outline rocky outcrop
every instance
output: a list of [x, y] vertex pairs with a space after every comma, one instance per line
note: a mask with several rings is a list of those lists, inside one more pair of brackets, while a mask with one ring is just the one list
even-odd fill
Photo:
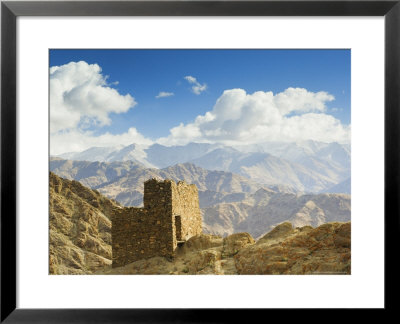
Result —
[[88, 274], [99, 269], [103, 269], [111, 264], [111, 223], [110, 216], [113, 208], [118, 207], [118, 204], [104, 197], [97, 192], [85, 187], [77, 181], [72, 181], [61, 178], [50, 172], [49, 201], [49, 207], [50, 211], [49, 218], [49, 274]]
[[217, 262], [221, 260], [221, 253], [217, 250], [210, 249], [210, 250], [197, 251], [193, 256], [188, 263], [188, 273], [193, 274], [215, 274], [217, 271]]
[[[257, 244], [243, 248], [234, 257], [235, 265], [239, 274], [350, 274], [351, 268], [351, 227], [350, 223], [330, 223], [324, 224], [314, 229], [309, 226], [302, 228], [297, 228], [291, 231], [286, 223], [273, 233], [262, 238]], [[281, 238], [281, 242], [277, 241]]]
[[177, 250], [177, 255], [172, 259], [160, 258], [160, 257], [137, 261], [123, 267], [100, 271], [96, 274], [173, 274], [177, 275], [212, 274], [216, 275], [235, 274], [336, 274], [350, 274], [351, 268], [351, 227], [350, 223], [328, 223], [315, 228], [308, 226], [297, 228], [293, 228], [291, 223], [286, 222], [277, 226], [270, 232], [256, 242], [248, 233], [237, 233], [224, 238], [213, 235], [202, 234], [193, 237]]
[[252, 238], [250, 234], [246, 233], [236, 233], [224, 238], [223, 243], [223, 249], [222, 253], [223, 257], [228, 257], [232, 256], [236, 254], [244, 247], [255, 243], [254, 239]]
[[216, 247], [222, 246], [223, 244], [223, 238], [219, 236], [207, 234], [201, 234], [192, 237], [183, 245], [180, 252], [183, 253], [187, 253], [199, 250], [204, 250]]
[[[276, 218], [273, 229], [262, 228], [263, 223], [258, 221], [259, 232], [263, 233], [257, 241], [247, 232], [235, 233], [224, 238], [220, 236], [208, 234], [195, 235], [184, 243], [180, 243], [173, 258], [157, 257], [141, 260], [116, 268], [111, 269], [111, 218], [114, 213], [123, 208], [116, 202], [106, 198], [96, 191], [85, 187], [78, 182], [64, 179], [50, 173], [50, 221], [49, 270], [50, 274], [196, 274], [213, 274], [217, 275], [232, 274], [351, 274], [351, 222], [331, 222], [313, 227], [309, 225], [293, 227], [293, 223], [287, 221], [280, 224]], [[333, 201], [327, 195], [321, 195], [314, 203], [320, 206], [339, 203], [339, 207], [346, 211], [346, 200]], [[316, 210], [309, 197], [304, 197], [304, 209]], [[262, 196], [274, 194], [265, 192], [251, 198], [262, 202]], [[265, 199], [264, 204], [269, 204], [271, 200]]]
[[[257, 244], [266, 243], [272, 243], [272, 242], [276, 243], [280, 242], [286, 238], [288, 236], [294, 233], [293, 225], [289, 222], [285, 222], [278, 225], [268, 233], [262, 237], [257, 241]], [[309, 226], [307, 227], [311, 228], [313, 227]]]

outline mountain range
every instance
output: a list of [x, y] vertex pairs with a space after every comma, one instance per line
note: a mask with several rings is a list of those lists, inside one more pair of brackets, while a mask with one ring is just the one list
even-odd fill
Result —
[[258, 238], [266, 233], [282, 222], [289, 221], [296, 227], [302, 227], [308, 225], [316, 227], [328, 222], [347, 222], [351, 220], [351, 199], [350, 195], [344, 194], [334, 194], [330, 193], [322, 194], [300, 194], [282, 193], [276, 192], [262, 188], [252, 194], [247, 195], [244, 200], [233, 202], [225, 202], [206, 207], [201, 209], [204, 225], [203, 230], [207, 233], [224, 236], [239, 232], [249, 232], [254, 238]]
[[183, 146], [165, 146], [157, 144], [146, 147], [135, 144], [110, 148], [93, 147], [82, 152], [65, 154], [61, 157], [50, 157], [50, 170], [59, 176], [71, 180], [75, 180], [124, 206], [143, 206], [143, 183], [150, 178], [180, 180], [197, 185], [198, 189], [204, 232], [222, 236], [226, 236], [238, 232], [247, 232], [257, 239], [281, 222], [289, 221], [296, 227], [309, 225], [318, 226], [327, 222], [348, 222], [351, 217], [351, 207], [350, 146], [336, 143], [324, 143], [307, 141], [296, 143], [268, 143], [238, 147], [230, 147], [219, 144], [190, 143]]
[[295, 193], [288, 191], [265, 187], [244, 177], [229, 172], [219, 171], [211, 171], [201, 168], [189, 163], [181, 164], [162, 169], [150, 169], [131, 161], [119, 162], [93, 162], [62, 160], [58, 158], [52, 158], [50, 162], [50, 170], [60, 176], [80, 181], [84, 185], [89, 186], [109, 198], [113, 199], [126, 206], [141, 206], [143, 202], [143, 183], [150, 178], [180, 180], [196, 184], [199, 191], [199, 197], [205, 232], [218, 235], [225, 236], [237, 232], [246, 231], [254, 237], [258, 237], [278, 224], [284, 221], [290, 221], [296, 226], [303, 226], [307, 225], [318, 226], [326, 222], [338, 221], [343, 222], [350, 221], [351, 213], [351, 197], [347, 194], [333, 194], [329, 193], [313, 194]]
[[199, 191], [200, 203], [201, 206], [213, 205], [218, 202], [233, 201], [237, 201], [243, 199], [246, 193], [252, 193], [262, 187], [262, 185], [244, 177], [229, 172], [219, 171], [210, 171], [189, 163], [181, 164], [162, 169], [147, 168], [140, 164], [132, 161], [114, 162], [96, 162], [64, 160], [59, 158], [50, 158], [50, 170], [59, 176], [72, 180], [76, 180], [84, 185], [97, 190], [108, 197], [116, 200], [126, 206], [141, 206], [143, 199], [143, 183], [147, 180], [152, 178], [161, 179], [171, 179], [175, 181], [185, 180], [188, 183], [196, 184]]
[[[93, 147], [82, 152], [61, 154], [60, 158], [79, 161], [100, 162], [125, 162], [129, 161], [147, 168], [156, 169], [164, 169], [177, 164], [190, 163], [207, 170], [231, 172], [249, 179], [264, 186], [284, 186], [294, 191], [307, 192], [328, 192], [332, 189], [351, 192], [345, 181], [350, 178], [351, 168], [351, 153], [349, 145], [334, 143], [324, 143], [312, 141], [294, 143], [277, 143], [277, 142], [254, 145], [231, 147], [220, 144], [192, 143], [182, 146], [164, 146], [157, 143], [147, 147], [134, 144], [126, 146], [106, 147]], [[334, 187], [343, 181], [343, 187]]]

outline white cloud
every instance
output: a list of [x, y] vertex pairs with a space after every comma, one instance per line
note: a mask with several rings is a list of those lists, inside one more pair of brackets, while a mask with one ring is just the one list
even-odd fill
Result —
[[66, 131], [78, 128], [83, 129], [91, 125], [103, 126], [111, 124], [110, 113], [124, 113], [137, 104], [134, 99], [130, 94], [123, 95], [119, 94], [118, 91], [108, 86], [106, 81], [107, 77], [102, 75], [100, 67], [96, 64], [89, 64], [83, 61], [78, 62], [73, 62], [60, 66], [54, 66], [50, 68], [50, 130], [52, 134], [61, 131]]
[[174, 93], [170, 92], [165, 92], [161, 91], [155, 98], [158, 98], [156, 99], [160, 98], [169, 97], [174, 95]]
[[191, 76], [186, 76], [184, 77], [189, 83], [193, 83], [192, 84], [197, 82], [196, 78], [195, 78]]
[[79, 152], [87, 149], [91, 147], [105, 147], [121, 145], [129, 145], [133, 143], [145, 145], [150, 145], [153, 143], [150, 139], [146, 138], [133, 127], [126, 132], [121, 134], [115, 134], [106, 133], [99, 136], [93, 135], [93, 132], [76, 129], [72, 129], [64, 132], [59, 132], [51, 135], [50, 155], [57, 155], [68, 152]]
[[93, 131], [86, 130], [91, 125], [98, 129], [102, 126], [111, 124], [110, 113], [125, 113], [137, 104], [130, 94], [122, 95], [109, 86], [118, 84], [118, 80], [107, 85], [107, 76], [102, 75], [100, 65], [81, 62], [73, 62], [60, 66], [54, 66], [50, 68], [50, 155], [56, 155], [68, 152], [79, 152], [94, 146], [103, 147], [121, 145], [128, 145], [133, 143], [149, 145], [153, 142], [141, 134], [133, 127], [121, 134], [112, 134], [108, 132], [101, 135], [94, 135]]
[[197, 116], [194, 122], [185, 125], [181, 123], [180, 125], [171, 129], [169, 137], [161, 138], [157, 142], [168, 145], [183, 144], [193, 141], [197, 142], [224, 143], [228, 145], [257, 143], [269, 141], [282, 141], [315, 140], [325, 142], [336, 142], [346, 143], [350, 142], [350, 125], [344, 125], [337, 119], [326, 113], [326, 103], [335, 99], [333, 96], [323, 91], [314, 93], [301, 88], [289, 88], [284, 91], [275, 95], [271, 92], [258, 91], [248, 95], [244, 89], [236, 89], [226, 90], [216, 102], [212, 110], [203, 115]]
[[197, 95], [202, 94], [200, 93], [204, 91], [208, 88], [207, 87], [206, 83], [202, 84], [199, 83], [195, 77], [191, 76], [185, 76], [184, 79], [188, 81], [191, 85], [192, 83], [192, 92], [196, 94]]
[[331, 95], [326, 92], [322, 91], [317, 93], [309, 92], [305, 89], [299, 88], [287, 88], [284, 92], [276, 94], [274, 98], [274, 102], [283, 114], [287, 114], [291, 112], [319, 111], [324, 112], [326, 109], [325, 102], [334, 100], [334, 96]]
[[[282, 92], [275, 94], [269, 91], [258, 91], [248, 95], [244, 89], [227, 89], [217, 100], [212, 110], [196, 117], [193, 122], [186, 124], [182, 123], [171, 129], [169, 136], [157, 139], [158, 143], [169, 145], [184, 144], [191, 142], [223, 143], [228, 145], [257, 143], [271, 141], [294, 141], [310, 139], [325, 142], [333, 142], [350, 143], [351, 125], [344, 125], [337, 119], [327, 113], [326, 103], [334, 100], [333, 96], [326, 92], [311, 92], [301, 88], [289, 88]], [[85, 62], [71, 63], [50, 68], [50, 104], [51, 154], [56, 155], [67, 152], [81, 151], [94, 146], [105, 146], [128, 145], [134, 143], [151, 146], [152, 141], [141, 134], [133, 127], [123, 134], [106, 133], [99, 136], [86, 128], [94, 125], [98, 127], [111, 124], [110, 113], [125, 113], [137, 103], [130, 94], [122, 95], [108, 85], [106, 81], [107, 77], [102, 75], [100, 67], [96, 64], [89, 65]], [[194, 76], [185, 76], [186, 80], [193, 85], [192, 91], [198, 95], [207, 88], [206, 84], [201, 85]], [[167, 97], [175, 94], [161, 91], [155, 98]]]

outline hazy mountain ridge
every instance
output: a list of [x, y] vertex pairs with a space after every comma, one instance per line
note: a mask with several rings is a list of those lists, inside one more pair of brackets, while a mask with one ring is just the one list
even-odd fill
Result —
[[236, 202], [216, 204], [202, 209], [203, 220], [205, 226], [204, 231], [211, 234], [226, 236], [236, 232], [247, 232], [256, 238], [268, 231], [278, 224], [285, 221], [290, 221], [295, 227], [310, 225], [315, 227], [327, 222], [346, 222], [351, 220], [351, 199], [350, 195], [342, 194], [301, 194], [279, 193], [262, 189], [253, 194], [248, 195], [244, 200]]
[[[213, 202], [204, 200], [207, 197], [213, 197], [221, 202], [226, 201], [237, 200], [232, 196], [226, 200], [222, 197], [227, 197], [229, 193], [235, 193], [240, 194], [254, 192], [263, 186], [243, 177], [229, 172], [217, 171], [209, 171], [188, 163], [177, 165], [163, 169], [156, 169], [146, 168], [139, 164], [130, 161], [120, 162], [91, 162], [62, 160], [53, 157], [50, 161], [50, 171], [68, 179], [72, 179], [80, 181], [84, 185], [90, 186], [108, 197], [116, 200], [126, 206], [138, 206], [142, 204], [143, 200], [143, 183], [147, 180], [152, 178], [165, 179], [171, 179], [175, 181], [185, 180], [188, 183], [196, 184], [199, 191], [201, 205], [209, 205]], [[215, 192], [218, 192], [219, 199], [217, 198]]]
[[[126, 206], [141, 206], [143, 202], [143, 183], [150, 178], [180, 180], [196, 184], [199, 190], [199, 197], [204, 223], [204, 232], [225, 236], [238, 231], [245, 231], [256, 237], [261, 236], [260, 228], [265, 232], [277, 224], [284, 221], [290, 221], [296, 226], [303, 226], [307, 225], [318, 226], [326, 222], [339, 221], [343, 222], [350, 221], [351, 211], [351, 196], [344, 194], [305, 194], [274, 190], [260, 185], [236, 174], [220, 171], [209, 171], [189, 163], [181, 164], [163, 169], [150, 169], [132, 162], [84, 162], [55, 159], [50, 162], [51, 171], [76, 179], [85, 184], [95, 184], [94, 188], [104, 195], [117, 201]], [[96, 166], [96, 170], [87, 171]], [[105, 179], [110, 181], [100, 182]], [[115, 166], [116, 171], [112, 171]]]
[[176, 164], [191, 163], [208, 170], [224, 171], [239, 174], [261, 184], [270, 186], [277, 185], [287, 186], [297, 191], [314, 192], [323, 192], [350, 177], [350, 164], [351, 154], [349, 145], [334, 143], [323, 143], [312, 141], [306, 141], [295, 143], [280, 143], [276, 142], [253, 145], [231, 147], [220, 144], [192, 143], [182, 146], [164, 146], [156, 143], [148, 147], [133, 144], [125, 147], [105, 148], [91, 148], [79, 153], [67, 153], [60, 156], [70, 159], [79, 160], [111, 162], [132, 160], [141, 164], [146, 167], [162, 169]]
[[[271, 186], [272, 185], [282, 184], [293, 188], [299, 191], [315, 192], [319, 192], [334, 185], [348, 177], [350, 173], [350, 156], [346, 159], [334, 159], [326, 153], [331, 148], [338, 148], [332, 145], [327, 148], [318, 150], [317, 153], [306, 151], [298, 147], [294, 143], [290, 145], [283, 145], [290, 151], [278, 150], [270, 150], [274, 153], [265, 152], [262, 148], [260, 152], [244, 152], [231, 148], [222, 148], [216, 149], [199, 158], [190, 161], [190, 162], [210, 170], [217, 170], [228, 171], [239, 174], [260, 183]], [[350, 153], [343, 149], [342, 152], [344, 155]], [[321, 158], [315, 155], [321, 153]]]
[[89, 187], [94, 188], [104, 183], [112, 181], [134, 170], [144, 168], [141, 164], [131, 161], [117, 162], [109, 163], [103, 162], [77, 161], [51, 157], [50, 160], [50, 170], [59, 176], [71, 180], [76, 180]]
[[351, 194], [351, 178], [349, 178], [344, 181], [337, 184], [332, 187], [331, 187], [324, 191], [326, 192], [337, 193], [344, 193]]
[[198, 158], [210, 152], [224, 146], [219, 144], [195, 143], [190, 143], [183, 146], [165, 146], [158, 144], [154, 144], [149, 147], [145, 150], [148, 161], [154, 165], [159, 168], [165, 168], [174, 165], [189, 162], [194, 159]]

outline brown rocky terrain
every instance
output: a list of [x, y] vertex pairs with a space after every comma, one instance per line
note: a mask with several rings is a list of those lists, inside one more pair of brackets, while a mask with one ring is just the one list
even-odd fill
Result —
[[108, 267], [94, 274], [167, 274], [177, 275], [212, 274], [217, 275], [252, 274], [351, 274], [351, 222], [343, 223], [336, 222], [324, 224], [316, 228], [308, 226], [293, 228], [292, 223], [286, 222], [277, 226], [270, 232], [256, 242], [249, 233], [235, 233], [225, 238], [208, 234], [203, 234], [192, 237], [177, 251], [177, 256], [172, 260], [160, 257], [153, 258], [137, 261], [122, 267], [112, 269]]
[[83, 186], [80, 182], [63, 179], [50, 172], [49, 201], [49, 274], [88, 274], [111, 264], [111, 258], [112, 254], [111, 245], [111, 225], [110, 216], [112, 208], [118, 206], [117, 203], [106, 198], [99, 193]]
[[293, 228], [291, 223], [286, 222], [276, 227], [270, 232], [259, 240], [254, 245], [248, 246], [240, 250], [234, 257], [236, 267], [239, 274], [350, 274], [351, 268], [351, 223], [327, 223], [315, 228], [308, 226]]
[[[263, 223], [259, 223], [261, 233], [269, 232], [256, 240], [247, 232], [234, 233], [225, 237], [209, 234], [203, 234], [192, 237], [178, 249], [175, 259], [159, 257], [142, 260], [117, 268], [111, 269], [111, 214], [113, 208], [121, 208], [118, 203], [105, 197], [98, 192], [85, 187], [80, 182], [63, 179], [50, 172], [49, 270], [50, 274], [214, 274], [218, 275], [229, 274], [320, 274], [325, 273], [350, 274], [351, 254], [351, 229], [350, 222], [330, 222], [314, 227], [293, 222], [294, 226], [289, 222], [262, 227]], [[250, 198], [268, 205], [271, 201], [266, 196], [274, 194], [267, 191]], [[305, 198], [305, 207], [312, 210], [316, 209]], [[327, 197], [323, 196], [316, 202], [322, 206]]]

